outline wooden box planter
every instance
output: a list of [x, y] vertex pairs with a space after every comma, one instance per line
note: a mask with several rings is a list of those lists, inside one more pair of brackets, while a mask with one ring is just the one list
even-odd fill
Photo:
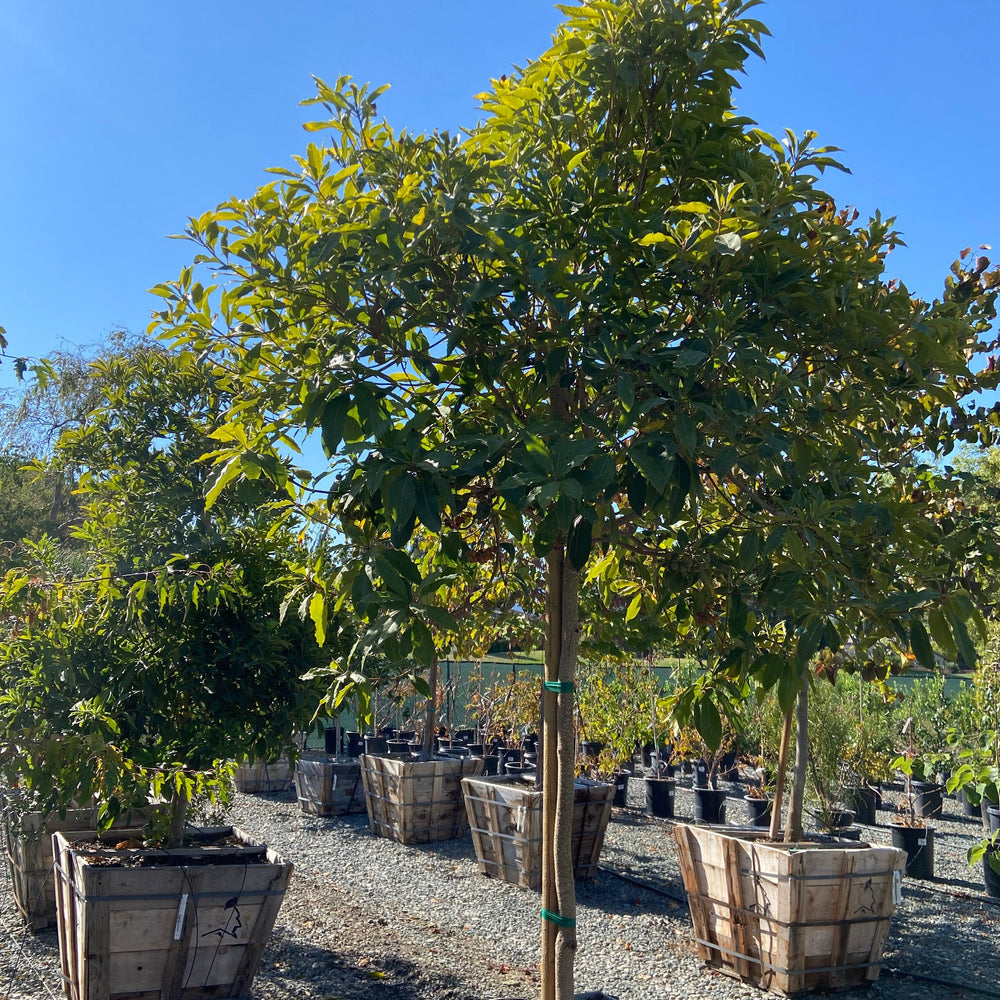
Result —
[[364, 812], [366, 808], [365, 795], [360, 763], [357, 758], [339, 757], [323, 753], [307, 751], [298, 758], [295, 774], [295, 785], [298, 802], [304, 813], [323, 816], [336, 816]]
[[[52, 834], [57, 831], [69, 833], [86, 833], [97, 829], [97, 807], [68, 810], [62, 818], [56, 812], [45, 817], [39, 811], [18, 815], [7, 808], [3, 814], [3, 830], [6, 854], [10, 868], [15, 903], [29, 929], [34, 932], [56, 925], [55, 883], [52, 848]], [[111, 828], [120, 839], [139, 834], [149, 818], [149, 811], [137, 812], [133, 811], [117, 819]]]
[[[517, 779], [493, 778], [465, 778], [462, 784], [474, 846], [481, 873], [538, 891], [541, 886], [542, 792]], [[610, 818], [615, 785], [578, 778], [574, 784], [574, 804], [572, 837], [575, 878], [593, 878]]]
[[463, 777], [479, 775], [483, 765], [482, 759], [469, 757], [420, 761], [364, 755], [360, 759], [370, 828], [373, 833], [405, 844], [430, 842], [455, 838], [465, 833], [468, 826], [460, 781]]
[[276, 793], [288, 791], [292, 780], [291, 769], [289, 760], [285, 759], [269, 763], [264, 761], [245, 761], [240, 764], [235, 773], [234, 779], [236, 791], [246, 793]]
[[780, 844], [766, 842], [767, 833], [732, 833], [681, 824], [674, 830], [699, 953], [712, 968], [786, 996], [814, 989], [841, 988], [877, 980], [891, 917], [898, 901], [905, 854], [894, 848], [842, 843], [832, 846], [814, 843]]
[[62, 972], [69, 1000], [194, 1000], [247, 995], [290, 878], [292, 866], [266, 847], [252, 842], [242, 831], [232, 828], [199, 832], [204, 835], [230, 834], [226, 846], [194, 846], [169, 851], [104, 849], [91, 845], [75, 848], [61, 832], [54, 833], [51, 844], [56, 858], [58, 927]]

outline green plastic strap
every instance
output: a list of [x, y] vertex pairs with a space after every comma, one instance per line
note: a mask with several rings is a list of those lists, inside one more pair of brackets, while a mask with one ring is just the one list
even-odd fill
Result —
[[567, 918], [542, 908], [541, 913], [542, 919], [553, 923], [560, 927], [571, 928], [576, 926], [576, 918]]
[[545, 690], [563, 694], [569, 694], [574, 692], [575, 686], [573, 682], [546, 681], [542, 683]]

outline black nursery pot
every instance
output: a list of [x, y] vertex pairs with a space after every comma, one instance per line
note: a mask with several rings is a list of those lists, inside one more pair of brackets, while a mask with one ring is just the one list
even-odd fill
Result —
[[943, 790], [941, 786], [935, 783], [915, 780], [911, 780], [910, 784], [912, 803], [915, 815], [924, 818], [941, 816], [943, 805], [942, 794]]
[[349, 731], [345, 733], [347, 740], [347, 755], [351, 757], [359, 757], [364, 750], [364, 742], [359, 732], [353, 731]]
[[324, 728], [324, 748], [326, 753], [335, 755], [339, 752], [338, 739], [339, 732], [338, 727], [333, 726]]
[[621, 808], [625, 808], [627, 804], [628, 785], [631, 772], [623, 771], [618, 773], [614, 776], [615, 792], [612, 803], [614, 807]]
[[966, 791], [961, 789], [958, 794], [958, 799], [960, 804], [963, 817], [970, 818], [980, 818], [982, 815], [981, 804], [978, 800], [974, 803], [970, 800]]
[[693, 791], [694, 797], [694, 821], [709, 824], [721, 824], [725, 822], [726, 810], [726, 801], [727, 794], [725, 790], [695, 787]]
[[984, 826], [991, 835], [1000, 832], [1000, 806], [983, 801], [983, 813], [985, 822]]
[[856, 821], [864, 825], [875, 825], [877, 821], [876, 811], [877, 807], [877, 794], [875, 790], [867, 786], [857, 786], [845, 789], [845, 802], [848, 808], [856, 814]]
[[747, 798], [746, 801], [750, 817], [751, 825], [757, 827], [769, 827], [772, 815], [773, 799]]
[[674, 809], [676, 781], [669, 778], [645, 777], [645, 790], [646, 810], [650, 815], [660, 818], [672, 818], [674, 814]]
[[890, 829], [892, 846], [904, 850], [907, 856], [905, 871], [908, 876], [917, 879], [932, 879], [934, 870], [934, 827], [909, 827], [892, 824]]
[[990, 863], [991, 855], [994, 860], [1000, 860], [1000, 851], [988, 852], [983, 856], [982, 862], [984, 870], [984, 878], [986, 891], [989, 896], [994, 897], [1000, 897], [1000, 873], [994, 870]]
[[387, 753], [387, 741], [385, 737], [366, 734], [364, 738], [364, 751], [366, 755], [378, 755]]

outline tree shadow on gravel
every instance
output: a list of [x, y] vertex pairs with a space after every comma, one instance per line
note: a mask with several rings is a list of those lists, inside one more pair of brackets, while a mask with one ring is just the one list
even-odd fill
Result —
[[452, 974], [425, 968], [413, 960], [389, 953], [380, 953], [377, 958], [347, 954], [275, 931], [255, 981], [254, 995], [270, 993], [272, 986], [289, 995], [301, 995], [304, 987], [313, 996], [349, 997], [353, 1000], [374, 1000], [390, 996], [395, 1000], [475, 1000], [468, 983]]

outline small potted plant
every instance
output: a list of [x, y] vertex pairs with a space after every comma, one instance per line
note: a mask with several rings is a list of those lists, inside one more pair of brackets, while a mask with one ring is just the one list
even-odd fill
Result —
[[748, 784], [746, 791], [746, 802], [751, 825], [761, 827], [770, 827], [773, 806], [773, 785], [768, 779], [767, 769], [761, 761], [757, 768], [757, 778]]
[[924, 763], [911, 751], [894, 759], [892, 767], [905, 776], [905, 796], [890, 824], [892, 846], [906, 851], [906, 874], [914, 878], [931, 879], [934, 875], [934, 827], [927, 824], [924, 813], [917, 810], [915, 794], [912, 787], [914, 773], [924, 774]]

